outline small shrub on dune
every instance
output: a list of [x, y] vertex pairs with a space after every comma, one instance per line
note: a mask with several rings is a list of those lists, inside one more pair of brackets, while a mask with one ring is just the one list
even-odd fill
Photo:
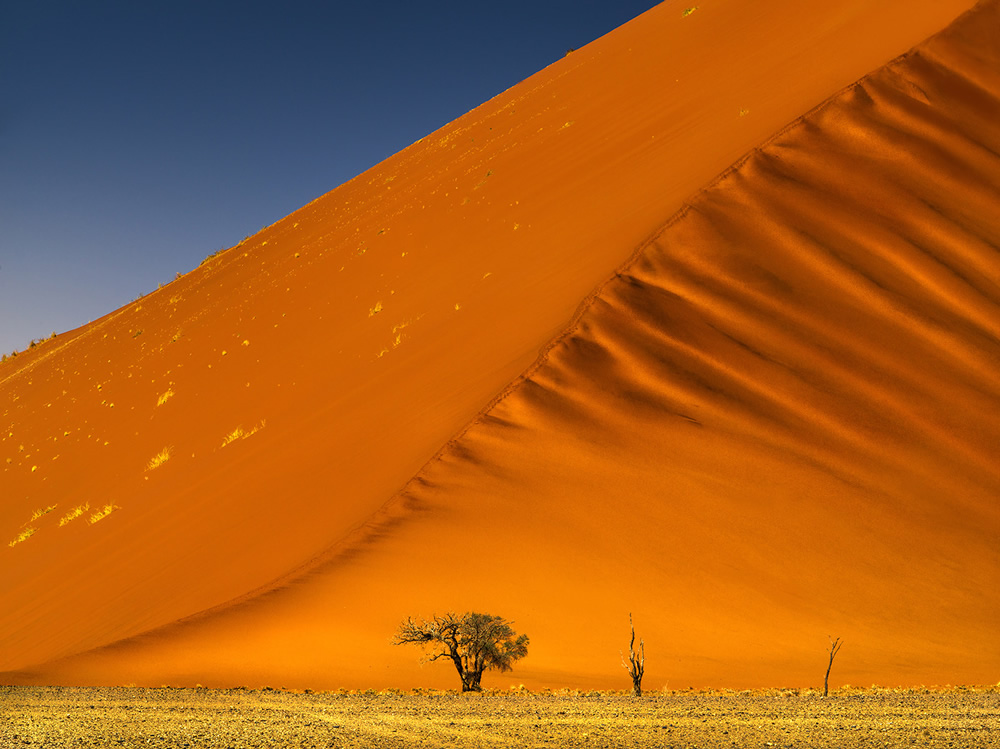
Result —
[[146, 470], [150, 471], [160, 467], [170, 459], [172, 450], [172, 447], [166, 447], [158, 453], [147, 463]]
[[20, 532], [13, 540], [8, 543], [8, 547], [13, 547], [26, 540], [36, 533], [36, 529], [33, 527], [29, 527]]

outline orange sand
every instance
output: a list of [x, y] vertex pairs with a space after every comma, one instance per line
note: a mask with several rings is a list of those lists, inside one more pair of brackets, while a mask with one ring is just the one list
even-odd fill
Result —
[[[713, 177], [796, 117], [949, 23], [969, 2], [883, 2], [875, 9], [844, 0], [819, 9], [797, 2], [706, 4], [687, 17], [670, 1], [564, 59], [138, 303], [39, 347], [0, 368], [1, 535], [37, 531], [0, 555], [0, 680], [11, 682], [265, 684], [307, 687], [452, 685], [455, 675], [387, 642], [397, 622], [409, 614], [476, 608], [510, 616], [533, 638], [530, 655], [509, 678], [533, 686], [622, 686], [619, 658], [631, 610], [647, 646], [650, 685], [807, 685], [821, 678], [827, 633], [847, 640], [834, 674], [853, 683], [996, 682], [1000, 650], [990, 636], [1000, 613], [998, 427], [1000, 144], [995, 1], [799, 120], [699, 193]], [[151, 469], [148, 462], [169, 446], [169, 460]]]

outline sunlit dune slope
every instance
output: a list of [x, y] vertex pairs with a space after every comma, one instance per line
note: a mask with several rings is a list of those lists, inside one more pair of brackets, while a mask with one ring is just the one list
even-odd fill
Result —
[[[23, 355], [0, 370], [4, 463], [0, 530], [12, 540], [0, 560], [0, 665], [10, 681], [263, 683], [303, 686], [449, 684], [452, 676], [386, 644], [396, 622], [406, 614], [477, 607], [513, 616], [534, 641], [517, 679], [536, 684], [616, 684], [623, 624], [632, 610], [647, 640], [651, 679], [723, 684], [804, 682], [812, 678], [829, 630], [849, 638], [842, 670], [859, 678], [983, 680], [1000, 658], [985, 636], [996, 617], [997, 385], [997, 84], [985, 17], [996, 29], [995, 4], [799, 121], [668, 220], [699, 187], [786, 122], [949, 21], [969, 3], [882, 3], [875, 11], [844, 2], [806, 11], [790, 1], [763, 10], [732, 2], [706, 5], [688, 16], [667, 2], [135, 304]], [[588, 296], [638, 246], [640, 250], [616, 277]]]

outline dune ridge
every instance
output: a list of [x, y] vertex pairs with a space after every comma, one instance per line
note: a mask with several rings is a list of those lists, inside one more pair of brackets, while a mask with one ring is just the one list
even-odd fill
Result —
[[[790, 652], [819, 646], [828, 627], [843, 633], [859, 652], [846, 677], [902, 683], [909, 679], [992, 683], [1000, 669], [1000, 653], [988, 635], [1000, 611], [995, 591], [1000, 580], [1000, 421], [1000, 394], [995, 375], [1000, 359], [1000, 225], [1000, 133], [995, 127], [1000, 81], [992, 36], [1000, 21], [997, 4], [982, 4], [952, 28], [850, 88], [788, 128], [700, 193], [634, 261], [606, 285], [532, 375], [467, 436], [463, 451], [429, 470], [425, 501], [454, 506], [474, 498], [499, 509], [504, 497], [530, 494], [533, 505], [570, 495], [601, 521], [601, 539], [628, 560], [634, 543], [681, 558], [677, 574], [641, 557], [642, 584], [628, 583], [630, 564], [617, 564], [617, 576], [591, 572], [583, 602], [550, 607], [550, 620], [597, 617], [601, 631], [570, 643], [551, 662], [563, 664], [598, 641], [611, 650], [616, 620], [588, 611], [590, 604], [615, 600], [616, 586], [632, 589], [617, 611], [643, 607], [650, 641], [672, 642], [679, 672], [693, 681], [736, 678], [738, 684], [764, 685], [787, 669]], [[722, 590], [708, 610], [674, 612], [663, 625], [664, 604], [647, 603], [646, 588], [670, 591], [685, 606], [704, 597], [703, 585]], [[533, 455], [544, 455], [558, 482], [542, 479], [546, 469], [531, 465]], [[546, 558], [544, 538], [532, 538], [538, 558]], [[538, 620], [533, 624], [555, 638], [557, 628]], [[613, 498], [623, 518], [608, 510], [604, 498]], [[748, 657], [741, 646], [748, 641], [759, 649]], [[690, 634], [700, 626], [715, 636]]]
[[[313, 373], [331, 358], [309, 340], [316, 327], [268, 340], [260, 315], [280, 327], [286, 307], [301, 325], [310, 314], [378, 319], [393, 306], [394, 290], [376, 279], [390, 266], [382, 260], [361, 284], [333, 288], [369, 294], [343, 306], [305, 293], [274, 302], [308, 273], [328, 281], [377, 245], [380, 221], [392, 216], [391, 236], [428, 230], [391, 209], [369, 207], [372, 184], [392, 185], [404, 164], [427, 166], [468, 121], [305, 208], [183, 280], [199, 317], [245, 296], [238, 336], [220, 324], [201, 333], [220, 344], [190, 352], [208, 369], [267, 342], [260, 378], [271, 377], [268, 399], [227, 399], [249, 364], [215, 383], [199, 378], [204, 397], [173, 416], [171, 435], [216, 397], [212, 437], [202, 436], [194, 452], [226, 456], [216, 470], [175, 464], [126, 476], [151, 501], [170, 495], [177, 511], [165, 531], [192, 556], [177, 568], [160, 571], [151, 555], [170, 551], [151, 541], [164, 531], [149, 514], [118, 524], [110, 560], [138, 566], [86, 591], [109, 606], [125, 597], [126, 609], [90, 611], [39, 636], [23, 625], [32, 606], [48, 617], [72, 604], [74, 583], [30, 538], [23, 546], [44, 569], [26, 580], [5, 623], [13, 681], [61, 683], [283, 683], [303, 686], [448, 684], [448, 674], [417, 672], [411, 654], [388, 648], [385, 639], [401, 617], [436, 605], [498, 609], [516, 617], [537, 643], [517, 678], [531, 684], [616, 684], [623, 611], [643, 616], [652, 650], [673, 678], [714, 685], [803, 681], [804, 664], [831, 618], [808, 591], [845, 577], [866, 583], [823, 601], [860, 645], [864, 664], [846, 672], [883, 681], [916, 678], [970, 658], [943, 629], [970, 614], [961, 631], [981, 636], [995, 610], [974, 602], [988, 588], [960, 577], [974, 568], [995, 581], [996, 476], [989, 461], [997, 390], [987, 377], [996, 354], [990, 314], [996, 307], [993, 225], [962, 215], [960, 222], [934, 221], [935, 211], [866, 219], [886, 259], [872, 269], [829, 224], [827, 195], [849, 221], [863, 204], [844, 184], [865, 174], [871, 194], [915, 205], [959, 194], [982, 209], [996, 206], [986, 163], [984, 181], [912, 196], [885, 188], [892, 138], [882, 137], [876, 167], [856, 152], [880, 127], [908, 126], [938, 159], [911, 167], [912, 181], [947, 178], [969, 148], [947, 131], [973, 132], [989, 147], [994, 96], [952, 96], [956, 84], [974, 79], [976, 91], [996, 91], [988, 67], [962, 58], [981, 48], [966, 19], [798, 121], [703, 191], [580, 309], [573, 324], [515, 387], [500, 388], [525, 369], [597, 280], [681, 203], [648, 198], [655, 185], [642, 180], [616, 194], [617, 206], [637, 199], [642, 211], [591, 215], [574, 230], [588, 249], [586, 267], [541, 289], [522, 283], [492, 305], [456, 302], [448, 313], [475, 312], [475, 326], [524, 293], [530, 315], [507, 317], [512, 327], [539, 316], [519, 339], [504, 328], [486, 345], [465, 346], [461, 356], [486, 358], [457, 407], [454, 389], [469, 384], [421, 363], [446, 354], [458, 328], [440, 323], [450, 288], [435, 284], [443, 253], [416, 278], [432, 288], [382, 332], [354, 334], [371, 358], [334, 373], [338, 425], [373, 417], [392, 425], [393, 408], [364, 410], [365, 397], [403, 387], [393, 407], [421, 404], [397, 435], [377, 430], [330, 441], [327, 381]], [[903, 578], [917, 593], [895, 598], [871, 577], [873, 567], [898, 568], [901, 549], [918, 538], [937, 555]], [[391, 345], [432, 314], [439, 336], [387, 379], [373, 367], [408, 349]], [[886, 632], [920, 596], [945, 592], [954, 599], [936, 630], [923, 617], [888, 642]], [[362, 218], [370, 221], [367, 243], [323, 255], [323, 227]], [[352, 503], [328, 505], [315, 477], [298, 476], [300, 464], [365, 496]], [[924, 117], [871, 118], [868, 101], [907, 112], [924, 87], [935, 97]], [[668, 6], [619, 32], [619, 48], [666, 25]], [[952, 279], [899, 239], [900, 232], [949, 254]], [[282, 515], [302, 513], [307, 523], [264, 523], [245, 515], [268, 512], [270, 492], [283, 495]], [[473, 196], [502, 171], [468, 167], [457, 192]], [[653, 171], [642, 153], [619, 166], [618, 185]], [[565, 269], [581, 243], [569, 243], [531, 270]], [[512, 90], [472, 118], [480, 129], [524, 91]], [[492, 273], [485, 265], [455, 288], [475, 299]], [[161, 341], [177, 323], [160, 308], [146, 317]], [[195, 590], [142, 611], [152, 593], [172, 592], [180, 580]], [[738, 242], [778, 255], [790, 270], [734, 250]], [[595, 167], [567, 193], [578, 198], [608, 175]], [[803, 548], [803, 534], [833, 531], [823, 554]], [[560, 153], [558, 181], [572, 173], [576, 145]], [[788, 558], [823, 569], [788, 580]], [[909, 300], [925, 321], [916, 326], [892, 304]], [[511, 270], [539, 249], [538, 239], [510, 255]], [[749, 137], [725, 124], [724, 154]], [[811, 233], [816, 250], [803, 257], [788, 247]], [[157, 400], [173, 386], [164, 377], [140, 397]], [[758, 620], [756, 628], [724, 615], [736, 606]], [[955, 398], [968, 425], [948, 418], [947, 399]], [[142, 465], [162, 440], [128, 453]], [[264, 297], [252, 259], [270, 268]], [[945, 360], [930, 345], [945, 341], [960, 362]], [[668, 624], [663, 596], [684, 606]], [[498, 195], [482, 207], [481, 220], [497, 216]], [[350, 449], [390, 441], [372, 457]], [[810, 188], [791, 198], [783, 187], [800, 180]], [[461, 427], [498, 390], [484, 417]], [[959, 495], [948, 506], [934, 500], [938, 489]], [[225, 444], [235, 426], [258, 432]], [[844, 331], [875, 326], [859, 343]], [[902, 506], [919, 512], [920, 523], [899, 517]], [[933, 450], [916, 443], [911, 432], [933, 438]], [[960, 561], [959, 572], [941, 569], [950, 554]], [[164, 415], [180, 401], [180, 388], [162, 406]], [[332, 444], [348, 453], [323, 464]], [[657, 497], [684, 493], [686, 498], [668, 506]], [[589, 52], [595, 60], [611, 49], [611, 40]], [[535, 221], [552, 208], [540, 195]], [[748, 640], [757, 648], [755, 659], [739, 653]], [[415, 426], [446, 405], [424, 432]], [[567, 635], [561, 621], [587, 622]], [[135, 374], [169, 368], [147, 362]], [[226, 572], [203, 581], [205, 567]], [[887, 399], [892, 414], [872, 414]], [[897, 606], [874, 615], [879, 600]], [[975, 11], [994, 19], [995, 4]], [[163, 303], [170, 285], [147, 304]], [[72, 652], [119, 642], [81, 656]], [[296, 238], [299, 222], [314, 234]]]
[[[587, 662], [577, 652], [613, 651], [624, 610], [644, 609], [648, 641], [670, 642], [675, 678], [696, 683], [764, 686], [793, 672], [808, 685], [809, 646], [819, 650], [829, 628], [845, 635], [859, 654], [841, 666], [852, 683], [992, 683], [1000, 669], [1000, 650], [990, 644], [1000, 580], [1000, 394], [995, 375], [1000, 359], [1000, 231], [999, 60], [989, 40], [1000, 25], [1000, 5], [984, 2], [946, 31], [857, 83], [785, 128], [695, 196], [627, 266], [597, 291], [527, 376], [442, 460], [427, 468], [413, 494], [428, 505], [452, 509], [487, 540], [491, 529], [458, 508], [479, 501], [498, 513], [516, 496], [527, 519], [498, 543], [482, 542], [496, 556], [517, 545], [523, 531], [572, 522], [573, 532], [528, 533], [529, 557], [543, 564], [576, 557], [581, 573], [562, 572], [562, 585], [584, 591], [581, 600], [552, 605], [531, 624], [558, 642], [561, 622], [587, 620], [595, 630], [552, 649], [548, 665]], [[593, 569], [571, 541], [549, 549], [552, 538], [599, 539], [599, 558], [615, 572]], [[666, 590], [690, 612], [649, 601], [648, 589]], [[587, 522], [555, 513], [566, 495], [573, 497]], [[666, 552], [679, 569], [656, 569], [655, 552]], [[619, 599], [615, 614], [592, 611]], [[650, 552], [641, 556], [629, 547], [641, 540]], [[706, 611], [704, 587], [718, 592]], [[633, 567], [648, 579], [628, 581]]]

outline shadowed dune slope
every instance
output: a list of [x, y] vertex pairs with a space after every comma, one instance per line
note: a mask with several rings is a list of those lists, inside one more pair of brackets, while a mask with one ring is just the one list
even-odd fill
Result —
[[[36, 349], [3, 370], [4, 532], [14, 540], [1, 561], [0, 662], [9, 682], [268, 684], [304, 686], [451, 684], [446, 669], [417, 669], [413, 653], [387, 645], [396, 622], [408, 614], [473, 607], [507, 614], [533, 636], [532, 653], [515, 675], [527, 684], [616, 686], [628, 611], [635, 613], [656, 683], [779, 684], [813, 681], [828, 631], [846, 637], [842, 675], [863, 681], [996, 681], [1000, 653], [988, 637], [997, 617], [997, 336], [1000, 152], [994, 3], [810, 113], [732, 169], [657, 230], [700, 185], [794, 116], [948, 21], [968, 4], [885, 3], [864, 13], [846, 1], [806, 13], [793, 2], [750, 13], [737, 2], [706, 6], [688, 17], [666, 2], [136, 304]], [[637, 245], [641, 248], [613, 279], [587, 296]]]

